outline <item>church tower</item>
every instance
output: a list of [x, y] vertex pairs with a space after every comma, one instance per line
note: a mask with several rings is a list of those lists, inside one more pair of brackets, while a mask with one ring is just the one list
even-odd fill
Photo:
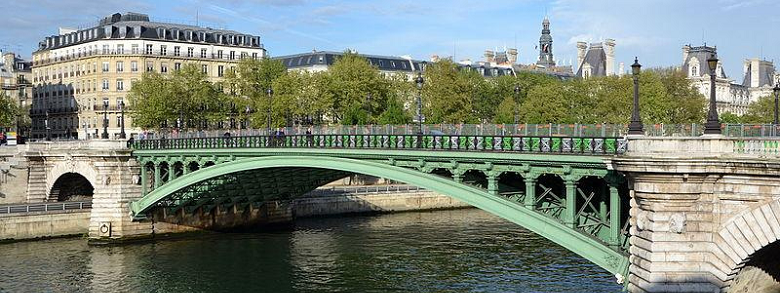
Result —
[[542, 66], [546, 68], [550, 68], [555, 67], [555, 62], [553, 58], [552, 47], [552, 38], [550, 34], [550, 24], [549, 20], [546, 16], [542, 23], [543, 27], [539, 45], [539, 59], [537, 62], [537, 66]]

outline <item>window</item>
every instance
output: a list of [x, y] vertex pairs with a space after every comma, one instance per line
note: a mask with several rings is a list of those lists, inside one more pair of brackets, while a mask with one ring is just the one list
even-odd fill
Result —
[[207, 58], [207, 49], [203, 48], [205, 49], [201, 49], [201, 58]]
[[161, 68], [160, 72], [163, 73], [167, 73], [168, 71], [168, 66], [166, 62], [161, 62]]
[[103, 45], [102, 50], [102, 54], [109, 54], [109, 45]]
[[144, 52], [148, 55], [154, 54], [153, 53], [153, 48], [151, 44], [147, 44], [146, 47], [146, 52]]
[[109, 88], [109, 83], [108, 79], [103, 79], [102, 82], [102, 89], [103, 91], [107, 91]]
[[116, 72], [123, 72], [123, 62], [121, 61], [117, 61], [116, 64]]
[[691, 69], [691, 76], [698, 76], [698, 68], [695, 66], [694, 65]]
[[154, 67], [154, 62], [152, 61], [147, 61], [146, 64], [146, 71], [148, 72], [152, 72]]
[[235, 60], [235, 51], [230, 51], [229, 54], [229, 60]]
[[160, 48], [160, 54], [162, 55], [166, 55], [167, 53], [167, 46], [163, 45], [161, 45]]
[[248, 57], [248, 53], [244, 52], [241, 52], [241, 59], [246, 59]]
[[138, 44], [135, 44], [131, 45], [131, 54], [139, 54], [139, 48]]
[[133, 72], [137, 72], [138, 70], [138, 66], [137, 61], [131, 61], [131, 71]]
[[254, 59], [258, 59], [258, 53], [254, 52], [256, 53], [252, 53], [252, 58]]
[[124, 45], [120, 44], [116, 46], [117, 50], [117, 54], [124, 54]]
[[117, 79], [116, 82], [116, 90], [119, 91], [123, 91], [124, 89], [124, 83], [122, 79]]
[[187, 57], [193, 57], [194, 48], [190, 47], [188, 47], [187, 52]]
[[175, 46], [174, 49], [174, 56], [180, 56], [180, 48], [179, 46]]
[[174, 64], [174, 69], [175, 71], [179, 71], [181, 68], [181, 63], [177, 62], [175, 63]]
[[208, 74], [208, 65], [204, 64], [203, 66], [202, 64], [202, 73], [207, 74]]
[[223, 50], [218, 50], [217, 53], [217, 57], [218, 59], [222, 59], [223, 57]]
[[217, 76], [219, 77], [223, 77], [224, 73], [224, 67], [223, 65], [219, 65], [218, 67]]
[[108, 72], [109, 70], [109, 62], [103, 62], [102, 65], [102, 72]]

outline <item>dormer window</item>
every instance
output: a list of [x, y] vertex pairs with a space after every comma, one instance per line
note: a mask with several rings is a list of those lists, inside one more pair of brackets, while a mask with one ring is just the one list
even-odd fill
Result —
[[697, 66], [693, 66], [691, 67], [690, 76], [694, 77], [692, 76], [698, 76], [698, 68]]

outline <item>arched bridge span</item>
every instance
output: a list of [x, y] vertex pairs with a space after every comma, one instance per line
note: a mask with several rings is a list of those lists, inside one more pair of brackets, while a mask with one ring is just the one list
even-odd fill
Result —
[[237, 147], [226, 145], [235, 139], [223, 141], [208, 148], [191, 143], [170, 144], [177, 147], [147, 147], [136, 148], [134, 155], [142, 166], [141, 180], [144, 197], [130, 204], [134, 219], [140, 220], [153, 210], [163, 208], [178, 212], [193, 212], [221, 205], [231, 205], [251, 208], [253, 203], [276, 198], [288, 198], [303, 194], [323, 184], [350, 174], [359, 173], [412, 184], [455, 198], [520, 225], [582, 256], [616, 275], [625, 276], [628, 270], [627, 235], [628, 222], [625, 180], [621, 175], [607, 169], [603, 156], [480, 151], [399, 149], [327, 147], [316, 146], [285, 148], [284, 144], [262, 147], [241, 144]]

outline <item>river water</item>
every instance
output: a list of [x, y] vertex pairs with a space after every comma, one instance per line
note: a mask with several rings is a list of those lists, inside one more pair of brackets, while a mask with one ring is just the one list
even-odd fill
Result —
[[90, 247], [84, 239], [60, 239], [32, 242], [20, 242], [0, 245], [0, 292], [590, 292], [619, 292], [622, 288], [609, 273], [559, 246], [516, 225], [476, 209], [296, 220], [292, 226], [272, 231], [249, 231], [199, 235], [180, 239], [111, 247]]

